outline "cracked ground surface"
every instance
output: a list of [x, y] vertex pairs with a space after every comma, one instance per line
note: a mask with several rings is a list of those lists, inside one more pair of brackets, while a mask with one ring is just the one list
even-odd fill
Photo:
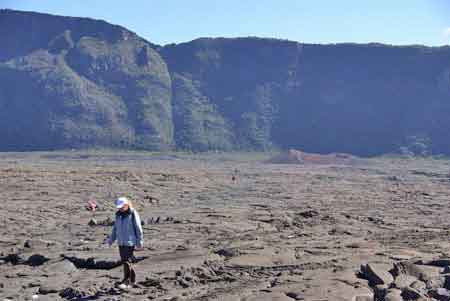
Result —
[[[206, 154], [202, 155], [94, 152], [57, 152], [53, 153], [5, 153], [0, 155], [0, 187], [3, 203], [0, 210], [0, 299], [31, 300], [31, 296], [38, 295], [40, 300], [326, 300], [351, 300], [355, 296], [372, 296], [368, 281], [355, 277], [360, 265], [372, 262], [391, 264], [399, 260], [448, 256], [449, 249], [450, 209], [447, 202], [450, 193], [449, 160], [380, 158], [359, 161], [351, 165], [284, 165], [264, 164], [265, 154]], [[138, 286], [127, 291], [121, 291], [116, 284], [122, 277], [121, 267], [117, 266], [118, 252], [116, 247], [108, 248], [101, 244], [111, 230], [109, 219], [114, 217], [114, 198], [121, 195], [130, 196], [144, 223], [145, 249], [137, 253]], [[86, 211], [85, 206], [88, 200], [95, 200], [100, 208], [95, 212]]]

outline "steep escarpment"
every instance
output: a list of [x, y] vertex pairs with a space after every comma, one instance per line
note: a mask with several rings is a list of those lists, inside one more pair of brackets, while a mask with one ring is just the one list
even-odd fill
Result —
[[[173, 91], [175, 138], [177, 143], [188, 147], [215, 148], [227, 147], [242, 149], [267, 149], [273, 147], [273, 125], [277, 118], [282, 118], [279, 114], [280, 106], [292, 90], [301, 47], [297, 43], [263, 39], [244, 38], [240, 39], [201, 39], [185, 44], [165, 46], [161, 51], [163, 58], [167, 61], [174, 82]], [[207, 109], [207, 113], [201, 115], [200, 111]], [[186, 131], [191, 139], [186, 141]]]
[[[293, 42], [253, 38], [239, 39], [200, 39], [189, 43], [164, 47], [161, 52], [168, 64], [173, 78], [177, 78], [178, 85], [173, 87], [174, 106], [181, 106], [191, 114], [174, 114], [175, 128], [189, 129], [194, 133], [200, 133], [205, 130], [204, 115], [194, 113], [206, 106], [213, 106], [216, 120], [225, 120], [228, 125], [226, 141], [238, 148], [250, 148], [265, 149], [274, 145], [284, 148], [297, 148], [315, 152], [347, 152], [366, 156], [398, 151], [450, 153], [450, 145], [444, 133], [450, 131], [450, 47], [432, 48], [419, 46], [399, 47], [375, 44], [306, 45]], [[206, 134], [203, 141], [204, 145], [211, 145]], [[202, 100], [191, 106], [193, 99]], [[184, 141], [184, 135], [175, 139]], [[212, 134], [214, 130], [206, 131]]]
[[198, 151], [215, 150], [265, 150], [274, 148], [293, 149], [323, 153], [342, 152], [368, 156], [401, 151], [418, 154], [450, 154], [450, 142], [447, 138], [450, 126], [450, 47], [396, 46], [369, 44], [314, 45], [273, 39], [249, 38], [223, 39], [202, 38], [186, 43], [161, 46], [154, 45], [122, 27], [91, 19], [54, 16], [45, 14], [2, 10], [0, 14], [0, 35], [3, 43], [0, 51], [0, 150], [24, 150], [103, 147], [157, 150], [178, 149]]

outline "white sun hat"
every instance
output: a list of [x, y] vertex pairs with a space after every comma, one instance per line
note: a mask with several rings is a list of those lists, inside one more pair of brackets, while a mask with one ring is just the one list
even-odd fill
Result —
[[119, 209], [123, 207], [124, 206], [129, 204], [129, 200], [125, 197], [120, 197], [116, 200], [115, 204], [117, 209]]

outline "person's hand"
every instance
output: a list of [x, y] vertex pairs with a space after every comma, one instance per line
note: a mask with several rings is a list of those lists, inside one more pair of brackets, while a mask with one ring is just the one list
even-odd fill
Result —
[[102, 244], [108, 247], [111, 247], [112, 245], [112, 244], [109, 238], [106, 238], [103, 242]]
[[135, 249], [135, 251], [143, 251], [144, 250], [143, 246], [136, 246]]

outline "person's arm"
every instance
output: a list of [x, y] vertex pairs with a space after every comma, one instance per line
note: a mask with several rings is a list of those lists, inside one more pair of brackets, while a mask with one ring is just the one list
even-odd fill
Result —
[[136, 247], [138, 248], [142, 248], [143, 246], [143, 231], [140, 217], [136, 210], [134, 210], [134, 223], [136, 238], [136, 243], [137, 241]]
[[117, 237], [116, 232], [117, 231], [116, 228], [116, 221], [113, 226], [111, 234], [107, 242], [108, 242], [109, 245], [112, 245], [115, 241]]

